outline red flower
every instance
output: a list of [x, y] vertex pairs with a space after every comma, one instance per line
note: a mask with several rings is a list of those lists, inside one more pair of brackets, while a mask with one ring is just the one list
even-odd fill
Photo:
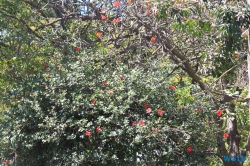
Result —
[[132, 0], [127, 0], [127, 3], [130, 4], [132, 3]]
[[7, 165], [8, 165], [8, 160], [7, 160], [2, 164]]
[[150, 41], [153, 42], [157, 41], [156, 40], [156, 38], [155, 37], [151, 37]]
[[169, 89], [173, 91], [175, 90], [175, 87], [174, 86], [170, 86]]
[[46, 70], [50, 67], [48, 65], [44, 65], [44, 69]]
[[101, 20], [106, 20], [107, 19], [105, 15], [102, 15], [101, 18]]
[[222, 114], [222, 110], [218, 110], [217, 113], [218, 116], [221, 116]]
[[95, 105], [96, 104], [96, 100], [94, 99], [92, 99], [92, 104]]
[[228, 133], [224, 133], [223, 137], [225, 138], [229, 138], [229, 134]]
[[195, 110], [196, 113], [199, 113], [201, 111], [199, 110]]
[[137, 121], [133, 121], [132, 124], [132, 126], [136, 126], [137, 123], [135, 122]]
[[118, 18], [114, 18], [113, 22], [118, 23], [120, 22], [120, 19]]
[[192, 147], [190, 146], [188, 146], [186, 151], [188, 152], [188, 153], [192, 151]]
[[96, 129], [96, 131], [97, 133], [101, 131], [101, 127], [99, 125]]
[[105, 13], [105, 10], [104, 9], [100, 9], [100, 13]]
[[96, 35], [99, 39], [100, 38], [102, 34], [101, 32], [97, 32]]
[[240, 57], [240, 54], [239, 53], [235, 53], [235, 57], [238, 58]]
[[139, 123], [142, 127], [143, 126], [145, 125], [145, 122], [142, 120], [140, 120]]
[[91, 136], [91, 132], [90, 131], [86, 131], [85, 135], [87, 136]]
[[107, 82], [105, 80], [102, 84], [102, 86], [106, 86], [107, 84]]
[[158, 111], [158, 115], [162, 116], [163, 114], [163, 112], [160, 108]]
[[115, 1], [113, 5], [115, 7], [116, 7], [120, 6], [120, 2], [119, 1]]
[[148, 8], [146, 11], [147, 14], [150, 14], [151, 12]]
[[113, 92], [112, 90], [108, 90], [107, 93], [109, 94]]
[[76, 52], [80, 51], [80, 47], [76, 47]]
[[144, 104], [144, 105], [147, 110], [149, 107], [147, 103]]
[[147, 108], [146, 111], [147, 114], [151, 113], [151, 108]]
[[122, 76], [120, 76], [120, 80], [124, 80], [124, 77]]

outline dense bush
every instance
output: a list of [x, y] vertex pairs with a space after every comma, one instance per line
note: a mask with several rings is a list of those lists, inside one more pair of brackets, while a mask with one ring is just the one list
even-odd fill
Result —
[[198, 162], [206, 163], [209, 148], [214, 146], [214, 132], [215, 126], [212, 121], [207, 120], [214, 115], [206, 101], [189, 97], [188, 94], [198, 91], [194, 85], [191, 89], [184, 83], [170, 83], [170, 77], [166, 77], [169, 73], [167, 64], [149, 65], [147, 70], [138, 66], [131, 69], [119, 62], [111, 63], [92, 61], [93, 55], [82, 52], [73, 60], [61, 65], [56, 66], [51, 63], [45, 65], [42, 71], [32, 75], [24, 81], [20, 81], [9, 93], [15, 101], [8, 110], [3, 111], [3, 122], [1, 127], [5, 134], [3, 138], [8, 149], [15, 151], [18, 156], [18, 165], [92, 165], [134, 165], [138, 163], [145, 164], [154, 162], [163, 165], [167, 163], [186, 163], [193, 164]]

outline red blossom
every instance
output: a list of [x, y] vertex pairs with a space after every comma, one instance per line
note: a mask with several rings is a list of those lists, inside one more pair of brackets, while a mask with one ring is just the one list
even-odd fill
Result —
[[144, 105], [147, 110], [149, 107], [147, 103], [144, 104]]
[[163, 111], [160, 109], [156, 112], [158, 112], [158, 115], [162, 116], [163, 115]]
[[229, 134], [228, 133], [224, 133], [223, 137], [225, 138], [229, 138]]
[[151, 113], [151, 108], [147, 108], [146, 111], [147, 114]]
[[124, 80], [124, 77], [122, 76], [120, 76], [120, 80]]
[[218, 110], [217, 113], [218, 116], [221, 116], [222, 114], [222, 110]]
[[113, 22], [118, 23], [120, 22], [120, 19], [118, 18], [114, 18]]
[[7, 165], [8, 165], [9, 161], [7, 160], [6, 159], [4, 163], [2, 164]]
[[44, 65], [44, 69], [46, 70], [50, 67], [48, 65]]
[[92, 104], [95, 105], [96, 104], [96, 100], [94, 99], [92, 99]]
[[235, 53], [235, 57], [238, 58], [240, 57], [240, 54], [239, 53]]
[[140, 120], [139, 123], [142, 127], [143, 126], [145, 125], [145, 122], [142, 120]]
[[106, 20], [107, 19], [105, 15], [102, 15], [101, 18], [101, 20]]
[[87, 136], [91, 136], [91, 132], [90, 131], [86, 131], [85, 135]]
[[102, 86], [106, 86], [107, 84], [107, 82], [105, 80], [102, 84]]
[[80, 51], [80, 47], [76, 47], [76, 52], [79, 52]]
[[102, 34], [101, 32], [97, 32], [96, 35], [99, 39], [100, 38]]
[[107, 92], [108, 94], [112, 93], [112, 90], [108, 90]]
[[120, 6], [120, 2], [119, 1], [115, 1], [113, 5], [115, 7], [116, 7]]
[[98, 134], [101, 130], [101, 127], [99, 125], [96, 129], [96, 131]]
[[169, 89], [173, 91], [175, 90], [175, 87], [174, 86], [170, 86]]
[[105, 10], [104, 9], [100, 9], [100, 13], [105, 13]]
[[148, 8], [146, 11], [147, 14], [150, 14], [151, 12]]
[[155, 37], [151, 37], [150, 41], [153, 42], [157, 41], [156, 40], [156, 38]]
[[137, 122], [135, 121], [133, 121], [132, 124], [132, 126], [136, 126]]
[[132, 3], [132, 0], [127, 0], [127, 3], [130, 4]]
[[197, 109], [197, 110], [194, 111], [197, 113], [199, 113], [201, 111]]
[[188, 153], [192, 151], [192, 147], [190, 146], [188, 146], [186, 150]]

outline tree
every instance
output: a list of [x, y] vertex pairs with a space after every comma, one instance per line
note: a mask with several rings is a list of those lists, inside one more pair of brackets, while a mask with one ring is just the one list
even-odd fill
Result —
[[[244, 49], [245, 45], [241, 46], [240, 29], [249, 20], [241, 15], [234, 19], [238, 13], [219, 5], [216, 9], [198, 4], [185, 4], [181, 6], [177, 3], [168, 2], [160, 3], [150, 2], [146, 4], [139, 2], [122, 2], [116, 4], [109, 2], [68, 2], [62, 3], [58, 1], [48, 2], [26, 1], [16, 3], [15, 6], [23, 10], [17, 11], [13, 10], [13, 1], [2, 1], [0, 6], [5, 6], [1, 12], [2, 18], [8, 19], [8, 24], [1, 24], [6, 30], [1, 43], [1, 52], [5, 56], [2, 62], [6, 67], [3, 74], [4, 82], [11, 82], [11, 94], [13, 98], [9, 104], [10, 109], [3, 113], [4, 120], [16, 119], [14, 128], [10, 128], [3, 124], [6, 132], [3, 138], [12, 138], [15, 143], [6, 141], [6, 145], [12, 147], [20, 157], [20, 163], [29, 161], [40, 153], [41, 158], [33, 162], [59, 164], [73, 162], [77, 164], [87, 162], [98, 163], [101, 157], [103, 164], [135, 163], [137, 159], [141, 157], [141, 163], [152, 162], [160, 164], [170, 162], [188, 163], [192, 164], [205, 162], [212, 156], [218, 155], [223, 160], [223, 155], [228, 154], [223, 136], [226, 132], [230, 135], [227, 141], [230, 148], [229, 154], [233, 155], [240, 154], [239, 148], [240, 138], [237, 127], [237, 118], [234, 101], [235, 97], [230, 94], [235, 89], [225, 86], [233, 81], [228, 75], [233, 74], [232, 69], [228, 71], [228, 66], [232, 67], [240, 61], [232, 60], [233, 51]], [[154, 111], [161, 110], [168, 115], [165, 119], [155, 113], [149, 116], [143, 107], [146, 102], [154, 107]], [[218, 130], [217, 140], [219, 153], [214, 152], [216, 141], [211, 134], [217, 128], [213, 122], [218, 123], [222, 130]], [[223, 109], [223, 117], [227, 120], [228, 132], [224, 131], [223, 121], [216, 113], [217, 109]], [[108, 141], [101, 144], [99, 138], [92, 133], [98, 126], [98, 131], [104, 127], [102, 138]], [[101, 149], [102, 156], [97, 158], [95, 148], [97, 144]], [[118, 124], [112, 124], [124, 114], [125, 118]], [[201, 131], [207, 136], [205, 140], [199, 140]], [[91, 146], [82, 143], [78, 144], [78, 139], [88, 141]], [[173, 83], [177, 87], [175, 91], [167, 90]], [[157, 127], [151, 125], [153, 121], [163, 128], [161, 132]], [[132, 126], [134, 121], [141, 122], [135, 130]], [[127, 146], [131, 140], [136, 140], [134, 146]], [[86, 109], [91, 113], [81, 114], [81, 109]], [[208, 83], [216, 83], [221, 80], [213, 89]], [[166, 96], [171, 102], [161, 103]], [[72, 161], [67, 158], [67, 154], [73, 154]], [[120, 148], [116, 152], [106, 147]], [[136, 135], [129, 135], [126, 131], [133, 131]], [[120, 75], [115, 73], [121, 73], [122, 83], [118, 82]], [[151, 135], [151, 130], [158, 131], [155, 135]], [[44, 151], [39, 152], [35, 149], [42, 147]], [[189, 134], [181, 144], [182, 137]], [[222, 52], [224, 56], [215, 56]], [[48, 150], [52, 154], [44, 155]], [[101, 105], [94, 105], [100, 100]], [[202, 141], [212, 142], [207, 145]], [[225, 165], [233, 164], [223, 161]], [[172, 130], [179, 132], [170, 134]], [[82, 75], [88, 76], [83, 80]], [[196, 93], [201, 89], [203, 93]], [[144, 119], [148, 120], [144, 126]], [[164, 142], [165, 146], [158, 146]], [[14, 74], [11, 78], [8, 73]], [[186, 124], [185, 120], [192, 121]], [[229, 74], [224, 78], [225, 72]], [[105, 119], [102, 123], [101, 116]], [[30, 151], [35, 156], [30, 156]], [[209, 127], [206, 131], [201, 130]], [[215, 35], [219, 32], [221, 36]], [[110, 85], [108, 79], [112, 80]], [[51, 156], [56, 157], [54, 161]], [[120, 106], [123, 99], [124, 103]], [[98, 111], [94, 110], [96, 106]]]

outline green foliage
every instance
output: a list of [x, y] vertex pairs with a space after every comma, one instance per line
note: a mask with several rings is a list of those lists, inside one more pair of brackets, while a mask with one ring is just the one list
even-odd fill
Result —
[[[168, 88], [172, 84], [164, 76], [168, 74], [168, 66], [163, 66], [156, 71], [152, 70], [145, 71], [139, 67], [131, 69], [120, 63], [101, 64], [91, 61], [93, 54], [80, 53], [76, 61], [70, 61], [65, 64], [61, 64], [60, 69], [55, 69], [51, 63], [49, 69], [38, 72], [27, 80], [20, 81], [10, 92], [13, 102], [10, 109], [1, 112], [4, 119], [1, 127], [6, 134], [3, 136], [5, 145], [10, 149], [14, 149], [19, 155], [19, 164], [42, 165], [60, 165], [64, 164], [83, 165], [91, 164], [98, 165], [123, 165], [153, 162], [163, 165], [168, 162], [176, 164], [181, 163], [206, 163], [206, 149], [214, 146], [212, 129], [216, 129], [215, 125], [207, 120], [214, 115], [208, 104], [203, 104], [204, 100], [193, 100], [181, 105], [177, 103], [178, 91], [173, 91]], [[151, 108], [151, 113], [146, 113], [145, 103]], [[188, 146], [192, 147], [193, 151], [189, 153], [185, 152]], [[163, 110], [163, 115], [158, 114], [159, 109]], [[101, 127], [100, 132], [96, 131], [97, 126]], [[86, 135], [87, 131], [91, 132], [91, 136]], [[192, 91], [197, 91], [196, 87], [192, 87]], [[200, 109], [199, 114], [194, 111]], [[9, 126], [9, 122], [14, 125]]]
[[[0, 33], [0, 50], [2, 56], [0, 60], [0, 85], [4, 102], [7, 106], [1, 112], [1, 137], [0, 152], [3, 159], [10, 159], [17, 153], [17, 165], [133, 165], [153, 163], [160, 165], [172, 164], [207, 165], [212, 162], [218, 165], [216, 134], [218, 128], [213, 119], [215, 112], [215, 104], [210, 101], [215, 97], [221, 98], [211, 93], [200, 93], [200, 89], [196, 84], [192, 84], [190, 79], [183, 64], [189, 63], [192, 68], [198, 67], [194, 74], [200, 74], [203, 80], [213, 81], [230, 67], [237, 63], [232, 57], [233, 51], [244, 49], [245, 44], [240, 36], [241, 26], [246, 26], [247, 21], [231, 10], [221, 7], [208, 9], [204, 6], [185, 4], [181, 6], [170, 1], [156, 4], [160, 11], [145, 15], [146, 6], [135, 4], [114, 8], [109, 1], [105, 13], [108, 19], [104, 21], [100, 19], [99, 6], [94, 4], [84, 12], [78, 3], [64, 5], [56, 1], [50, 4], [40, 1], [8, 1], [2, 0], [0, 4], [0, 27], [5, 30]], [[249, 119], [244, 114], [245, 105], [237, 104], [236, 113], [227, 113], [236, 116], [244, 129]], [[172, 52], [173, 49], [180, 51], [187, 59], [183, 61]], [[115, 24], [112, 20], [116, 13], [119, 18], [122, 12], [121, 23]], [[236, 95], [232, 89], [226, 89], [224, 93], [230, 96]], [[165, 43], [172, 45], [172, 49], [166, 49]], [[59, 9], [67, 11], [61, 13], [64, 17], [58, 15]], [[201, 74], [199, 67], [205, 69], [205, 74]], [[149, 41], [152, 36], [156, 36], [156, 41]], [[101, 37], [96, 37], [96, 32], [101, 32]], [[187, 153], [187, 147], [192, 147], [192, 151]], [[226, 112], [223, 117], [226, 125]], [[226, 104], [219, 107], [227, 109]], [[171, 90], [170, 86], [174, 86], [175, 90]], [[219, 140], [226, 142], [221, 136]], [[145, 104], [152, 110], [146, 108]]]

